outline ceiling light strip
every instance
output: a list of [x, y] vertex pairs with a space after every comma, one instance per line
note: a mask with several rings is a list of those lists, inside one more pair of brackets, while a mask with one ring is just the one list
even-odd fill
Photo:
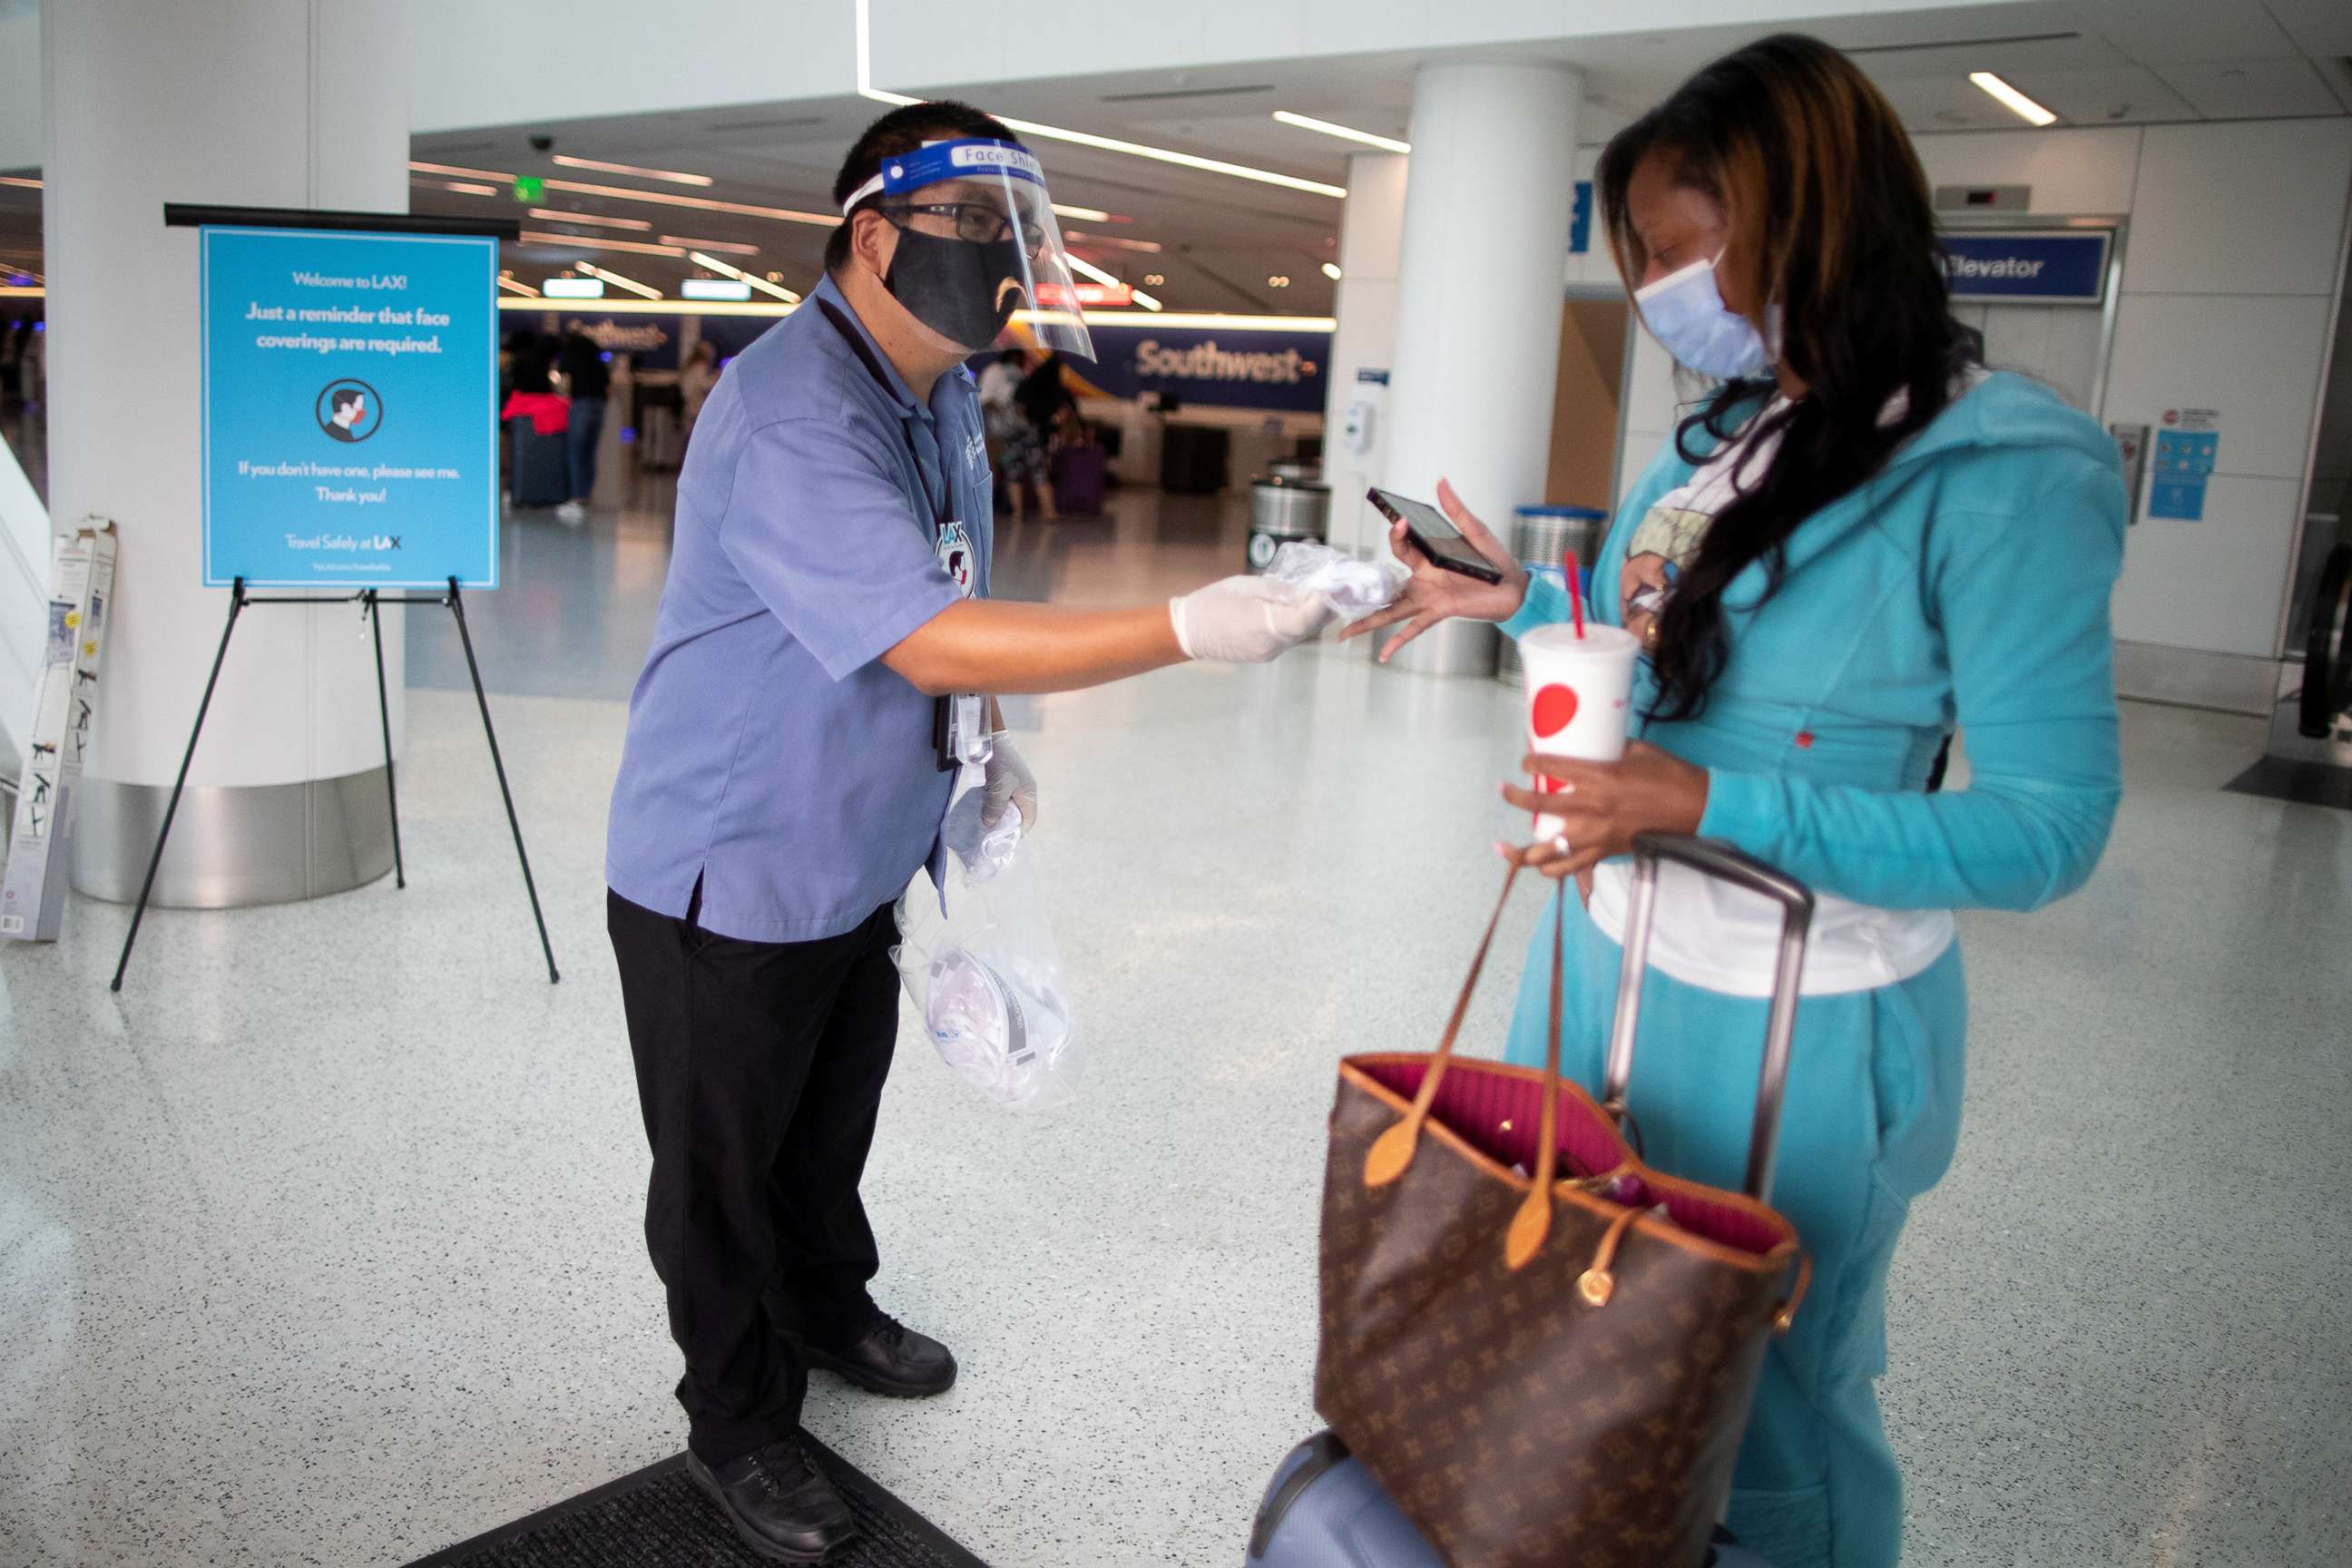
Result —
[[547, 221], [608, 227], [638, 232], [649, 231], [653, 226], [649, 220], [623, 217], [615, 217], [541, 207], [529, 208], [529, 216]]
[[658, 192], [637, 190], [550, 178], [542, 182], [546, 190], [602, 196], [621, 200], [719, 212], [831, 227], [839, 225], [839, 215], [778, 208]]
[[683, 247], [617, 240], [524, 229], [516, 236], [519, 243], [572, 248], [661, 256], [678, 257], [685, 255]]
[[519, 295], [534, 298], [540, 297], [540, 290], [512, 279], [501, 277], [496, 280], [499, 286]]
[[463, 166], [446, 165], [428, 162], [410, 161], [407, 166], [413, 172], [446, 175], [465, 178], [493, 181], [511, 184], [517, 177], [510, 174]]
[[1370, 146], [1399, 154], [1408, 154], [1412, 150], [1410, 142], [1387, 137], [1286, 110], [1276, 110], [1272, 113], [1273, 120], [1286, 125]]
[[559, 166], [656, 180], [707, 188], [714, 183], [711, 176], [637, 166], [562, 154], [551, 155], [551, 162]]
[[692, 250], [698, 249], [721, 252], [733, 255], [756, 256], [760, 253], [760, 247], [749, 244], [718, 241], [666, 234], [657, 237], [661, 243], [678, 246]]
[[662, 300], [661, 291], [636, 280], [585, 262], [575, 263], [577, 270], [648, 300]]
[[1990, 71], [1970, 72], [1969, 79], [1973, 84], [2016, 114], [2036, 127], [2045, 127], [2057, 121], [2057, 115]]
[[689, 252], [688, 259], [788, 303], [796, 303], [803, 298], [794, 291], [747, 272], [726, 261], [698, 250]]

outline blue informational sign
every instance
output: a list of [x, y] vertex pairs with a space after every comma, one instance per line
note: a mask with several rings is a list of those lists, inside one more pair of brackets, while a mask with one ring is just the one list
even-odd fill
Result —
[[380, 588], [498, 585], [497, 239], [478, 237], [207, 226], [200, 228], [203, 573], [206, 586]]
[[1581, 180], [1575, 183], [1570, 248], [1570, 254], [1584, 254], [1590, 250], [1593, 204], [1593, 184], [1590, 181]]
[[1190, 404], [1299, 412], [1322, 411], [1331, 334], [1327, 331], [1278, 331], [1159, 328], [1148, 325], [1108, 324], [1097, 320], [1088, 322], [1097, 356], [1094, 364], [1073, 361], [1075, 374], [1108, 395], [1125, 399], [1147, 392], [1163, 392]]
[[2149, 517], [2195, 521], [2202, 520], [2209, 479], [2216, 469], [2219, 431], [2167, 429], [2156, 432], [2148, 512]]
[[1944, 236], [1952, 295], [1956, 300], [2095, 305], [2105, 299], [2112, 237], [2108, 230], [2021, 232], [1955, 231]]

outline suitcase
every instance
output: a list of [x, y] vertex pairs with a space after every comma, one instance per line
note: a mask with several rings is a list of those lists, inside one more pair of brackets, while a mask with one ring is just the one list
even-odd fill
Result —
[[[1774, 899], [1790, 918], [1784, 933], [1745, 1187], [1757, 1198], [1769, 1199], [1783, 1086], [1811, 901], [1808, 890], [1762, 864], [1713, 842], [1644, 834], [1637, 842], [1635, 879], [1602, 1097], [1604, 1104], [1624, 1106], [1655, 898], [1658, 861], [1665, 859]], [[1261, 1502], [1249, 1543], [1246, 1568], [1447, 1568], [1444, 1559], [1419, 1533], [1335, 1432], [1324, 1430], [1293, 1449], [1279, 1466]], [[1718, 1526], [1706, 1568], [1769, 1568]]]
[[570, 484], [565, 432], [545, 437], [536, 433], [529, 416], [519, 416], [506, 421], [512, 437], [513, 460], [510, 487], [512, 504], [519, 509], [554, 507], [570, 499]]
[[[1442, 1558], [1419, 1534], [1335, 1434], [1326, 1429], [1295, 1447], [1277, 1468], [1256, 1516], [1245, 1561], [1246, 1568], [1446, 1568]], [[1739, 1547], [1727, 1531], [1718, 1531], [1707, 1568], [1769, 1568], [1759, 1558]]]
[[1053, 455], [1050, 472], [1056, 511], [1066, 516], [1097, 516], [1104, 510], [1107, 490], [1107, 454], [1100, 446], [1064, 447]]

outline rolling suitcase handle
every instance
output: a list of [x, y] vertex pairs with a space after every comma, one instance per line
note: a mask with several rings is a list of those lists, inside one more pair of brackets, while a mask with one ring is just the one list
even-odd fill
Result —
[[1781, 906], [1782, 921], [1764, 1054], [1759, 1080], [1744, 1190], [1760, 1202], [1769, 1198], [1801, 979], [1814, 899], [1804, 886], [1756, 858], [1720, 842], [1675, 835], [1643, 833], [1634, 838], [1634, 877], [1623, 946], [1623, 959], [1601, 1096], [1604, 1108], [1622, 1120], [1655, 906], [1659, 861], [1671, 860], [1706, 876], [1766, 897]]

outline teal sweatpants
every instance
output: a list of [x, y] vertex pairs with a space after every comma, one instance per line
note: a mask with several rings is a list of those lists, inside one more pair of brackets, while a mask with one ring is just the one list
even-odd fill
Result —
[[[1790, 1332], [1771, 1343], [1738, 1462], [1729, 1527], [1774, 1568], [1887, 1568], [1898, 1560], [1902, 1533], [1901, 1480], [1878, 1411], [1874, 1382], [1884, 1370], [1886, 1270], [1909, 1205], [1947, 1170], [1958, 1134], [1967, 998], [1957, 945], [1920, 975], [1875, 991], [1803, 998], [1797, 1014], [1772, 1204], [1793, 1223], [1814, 1264], [1812, 1285]], [[1693, 988], [1652, 971], [1644, 993], [1628, 1097], [1651, 1165], [1673, 1173], [1734, 1189], [1743, 1178], [1769, 1004]], [[1566, 948], [1562, 1072], [1599, 1094], [1622, 950], [1583, 915], [1570, 892]], [[1529, 952], [1506, 1053], [1513, 1063], [1543, 1062], [1555, 915], [1548, 909]]]

